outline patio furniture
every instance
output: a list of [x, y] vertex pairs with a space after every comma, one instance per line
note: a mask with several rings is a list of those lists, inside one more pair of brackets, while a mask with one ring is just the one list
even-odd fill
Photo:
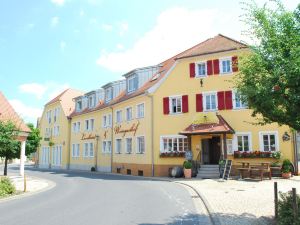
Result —
[[266, 173], [271, 181], [271, 178], [272, 180], [271, 175], [270, 163], [262, 163], [259, 165], [257, 165], [253, 166], [255, 165], [250, 166], [250, 178], [252, 178], [256, 173], [260, 178], [262, 182], [263, 178], [263, 177]]
[[245, 176], [244, 175], [245, 172], [249, 172], [250, 170], [250, 163], [248, 162], [238, 162], [242, 164], [242, 167], [237, 168], [238, 172], [239, 170], [239, 175], [241, 179], [244, 179]]

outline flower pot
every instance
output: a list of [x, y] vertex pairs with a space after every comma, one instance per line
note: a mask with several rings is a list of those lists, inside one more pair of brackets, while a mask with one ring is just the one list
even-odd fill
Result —
[[282, 173], [282, 178], [287, 179], [289, 179], [291, 176], [291, 172], [287, 172], [289, 173]]
[[184, 175], [186, 179], [191, 179], [192, 173], [192, 169], [185, 169], [184, 167]]

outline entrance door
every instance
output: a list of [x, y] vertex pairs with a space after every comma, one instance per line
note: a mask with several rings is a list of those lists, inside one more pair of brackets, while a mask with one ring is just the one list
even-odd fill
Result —
[[210, 139], [202, 139], [201, 146], [202, 144], [202, 163], [205, 164], [218, 164], [220, 159], [221, 151], [220, 137], [213, 137]]

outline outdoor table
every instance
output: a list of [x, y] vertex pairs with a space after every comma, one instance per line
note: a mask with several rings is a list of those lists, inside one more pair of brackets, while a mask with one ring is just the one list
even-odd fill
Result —
[[250, 163], [248, 162], [239, 162], [237, 163], [242, 164], [242, 167], [237, 168], [237, 169], [239, 172], [240, 179], [243, 179], [244, 177], [244, 172], [247, 171], [249, 172], [250, 168]]
[[249, 169], [250, 174], [249, 175], [251, 179], [251, 176], [252, 178], [253, 172], [257, 172], [259, 175], [262, 182], [264, 174], [268, 174], [269, 179], [271, 180], [272, 178], [271, 179], [271, 174], [270, 163], [268, 162], [261, 162], [263, 163], [252, 165], [250, 167], [250, 171]]

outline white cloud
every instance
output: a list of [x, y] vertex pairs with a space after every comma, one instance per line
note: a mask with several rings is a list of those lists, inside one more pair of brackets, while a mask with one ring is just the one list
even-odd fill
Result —
[[23, 93], [27, 93], [35, 95], [36, 98], [38, 99], [42, 99], [47, 89], [48, 88], [44, 85], [36, 83], [30, 83], [26, 84], [23, 84], [18, 87], [20, 92]]
[[29, 122], [35, 123], [38, 117], [40, 117], [42, 114], [42, 109], [34, 107], [29, 106], [21, 101], [17, 99], [11, 99], [13, 100], [9, 100], [9, 101], [12, 106], [20, 116], [22, 118], [26, 121]]
[[[97, 64], [115, 72], [126, 72], [134, 68], [150, 65], [157, 64], [196, 44], [220, 33], [239, 40], [241, 38], [240, 29], [241, 25], [238, 17], [238, 13], [230, 12], [226, 12], [216, 9], [198, 9], [192, 10], [177, 7], [177, 8], [168, 9], [160, 14], [157, 19], [156, 24], [152, 29], [144, 34], [134, 45], [131, 49], [121, 51], [107, 52], [102, 50], [100, 56], [97, 60]], [[124, 22], [123, 28], [127, 31], [128, 27]], [[116, 67], [116, 61], [119, 65]]]
[[121, 24], [120, 22], [120, 26], [119, 24], [120, 28], [119, 34], [120, 36], [124, 36], [124, 35], [128, 30], [128, 23], [126, 22], [122, 22]]
[[108, 31], [112, 31], [113, 30], [113, 26], [109, 24], [102, 24], [101, 27], [103, 30]]
[[58, 6], [63, 6], [65, 2], [65, 0], [51, 0], [52, 3]]
[[122, 44], [118, 43], [116, 46], [117, 49], [122, 50], [124, 49], [124, 46]]
[[60, 47], [61, 51], [64, 51], [66, 47], [66, 42], [65, 41], [61, 41], [60, 43]]
[[43, 84], [35, 83], [29, 83], [20, 85], [18, 88], [21, 94], [22, 93], [32, 94], [39, 100], [41, 100], [42, 99], [46, 101], [50, 100], [55, 97], [61, 92], [66, 89], [70, 87], [70, 85], [66, 83], [62, 84], [56, 83], [58, 82], [49, 81]]
[[51, 18], [51, 22], [50, 23], [52, 27], [56, 27], [58, 25], [59, 21], [59, 17], [56, 16]]

